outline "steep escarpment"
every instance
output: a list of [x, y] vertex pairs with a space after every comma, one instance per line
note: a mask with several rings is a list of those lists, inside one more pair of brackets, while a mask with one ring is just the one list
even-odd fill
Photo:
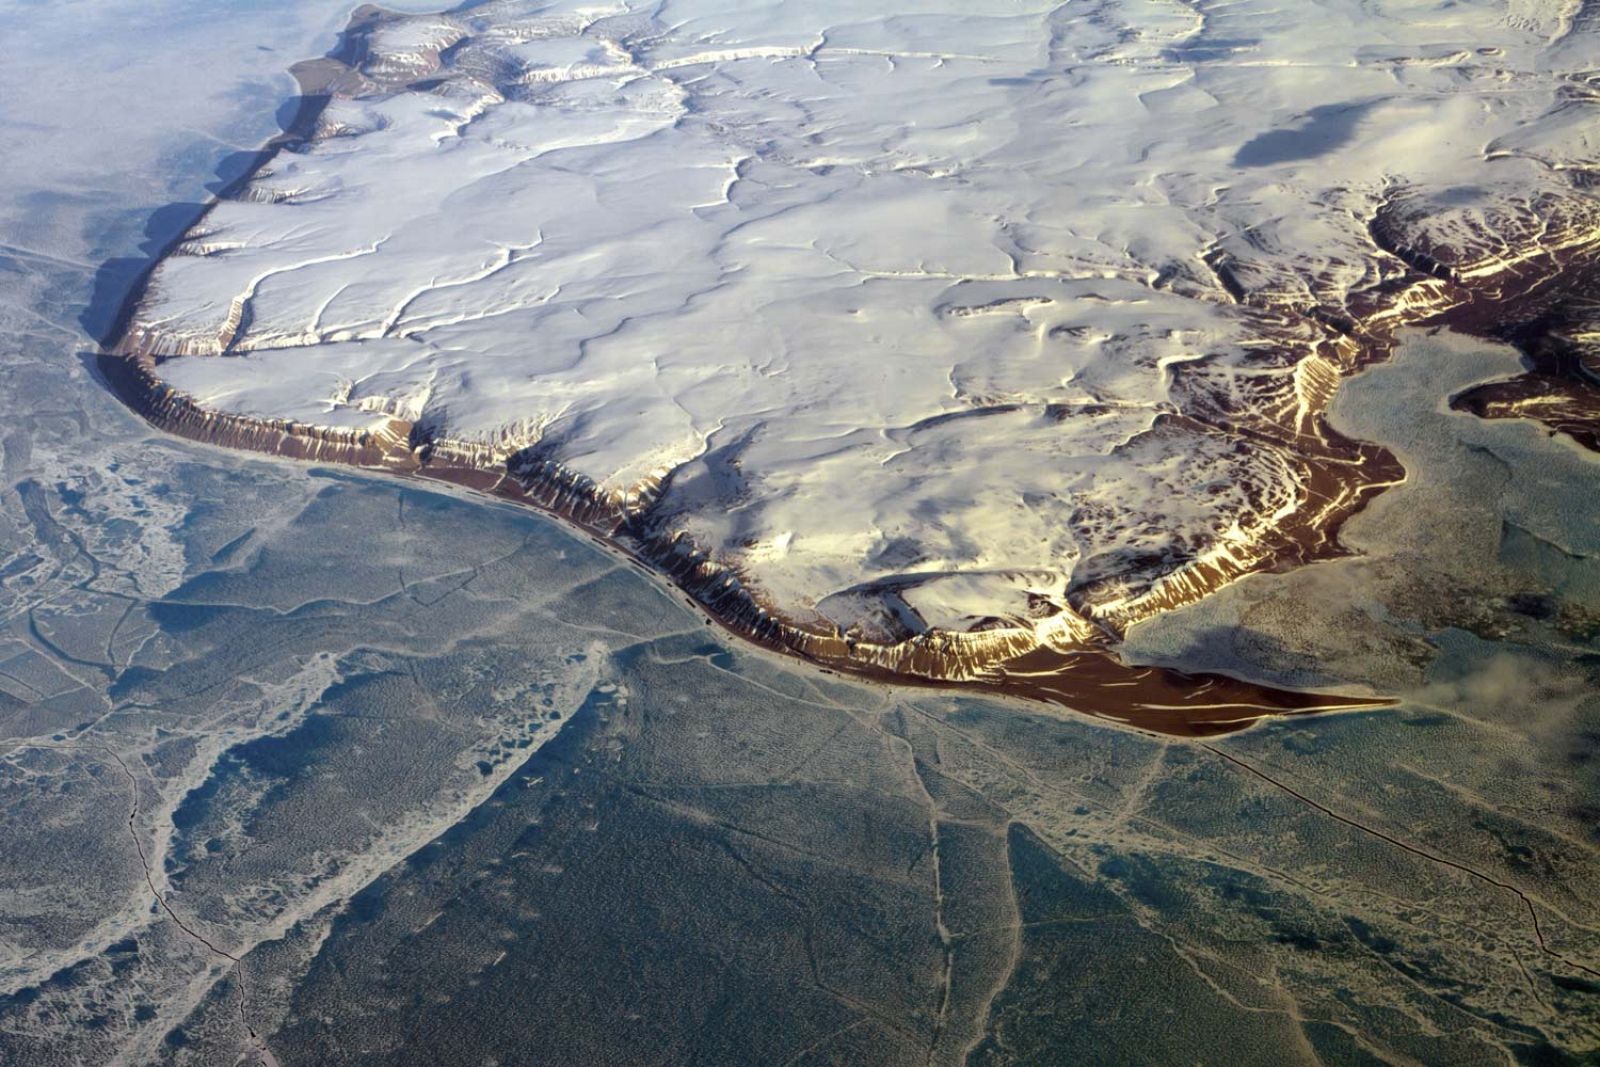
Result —
[[[1509, 21], [1496, 4], [1462, 4], [1447, 17], [1391, 19], [1353, 2], [1319, 7], [1314, 28], [1268, 33], [1273, 12], [1110, 1], [1070, 12], [1053, 5], [877, 5], [846, 20], [783, 5], [594, 8], [502, 1], [437, 16], [400, 16], [363, 8], [333, 56], [298, 69], [314, 106], [157, 266], [133, 300], [107, 373], [152, 421], [196, 439], [445, 479], [530, 503], [574, 522], [665, 574], [733, 630], [826, 664], [898, 678], [997, 686], [1176, 729], [1219, 729], [1276, 709], [1346, 703], [1126, 668], [1114, 653], [1127, 629], [1248, 575], [1337, 555], [1339, 525], [1405, 472], [1384, 449], [1334, 432], [1325, 415], [1343, 380], [1387, 355], [1401, 327], [1438, 322], [1503, 333], [1505, 308], [1539, 337], [1583, 338], [1573, 300], [1552, 299], [1592, 258], [1594, 201], [1583, 178], [1592, 35], [1537, 3]], [[1542, 413], [1582, 435], [1584, 394], [1550, 403], [1552, 380], [1579, 390], [1583, 360], [1560, 356], [1530, 390], [1544, 401], [1461, 398], [1487, 413]]]
[[1600, 279], [1600, 205], [1587, 192], [1593, 185], [1592, 172], [1580, 166], [1555, 169], [1569, 186], [1499, 204], [1472, 204], [1457, 213], [1439, 213], [1428, 203], [1395, 202], [1373, 225], [1374, 239], [1426, 278], [1430, 299], [1412, 314], [1420, 325], [1442, 325], [1477, 336], [1513, 344], [1523, 355], [1529, 372], [1515, 378], [1478, 386], [1451, 399], [1453, 407], [1487, 418], [1525, 418], [1535, 420], [1593, 450], [1600, 451], [1600, 325], [1592, 293]]
[[100, 360], [107, 381], [131, 407], [161, 429], [192, 440], [309, 461], [337, 463], [440, 481], [521, 503], [562, 518], [652, 567], [684, 591], [724, 628], [755, 643], [849, 673], [902, 684], [956, 684], [1065, 706], [1080, 712], [1178, 736], [1213, 736], [1244, 728], [1267, 716], [1372, 706], [1377, 700], [1271, 688], [1224, 675], [1187, 673], [1125, 664], [1105, 639], [1062, 616], [1030, 632], [1011, 626], [965, 633], [931, 631], [887, 644], [797, 625], [769, 611], [735, 574], [681, 534], [650, 533], [650, 523], [581, 477], [549, 463], [492, 463], [466, 449], [466, 458], [415, 437], [410, 426], [395, 419], [379, 430], [355, 432], [209, 412], [162, 383], [148, 360], [107, 353]]

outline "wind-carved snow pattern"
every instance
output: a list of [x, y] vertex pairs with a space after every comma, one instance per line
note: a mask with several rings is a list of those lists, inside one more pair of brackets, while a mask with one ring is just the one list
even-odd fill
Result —
[[417, 471], [530, 500], [600, 532], [665, 572], [731, 626], [816, 659], [859, 669], [1023, 687], [1079, 671], [1048, 695], [1098, 707], [1228, 706], [1217, 723], [1244, 721], [1274, 701], [1200, 684], [1181, 700], [1102, 674], [1126, 628], [1247, 574], [1334, 554], [1337, 524], [1404, 472], [1384, 451], [1334, 434], [1323, 417], [1341, 380], [1384, 354], [1397, 327], [1548, 299], [1550, 280], [1593, 253], [1596, 37], [1578, 0], [1342, 1], [1293, 6], [1165, 0], [786, 3], [749, 0], [583, 3], [507, 0], [426, 18], [359, 10], [338, 52], [297, 72], [327, 106], [162, 260], [131, 309], [113, 375], [160, 424], [222, 443]]

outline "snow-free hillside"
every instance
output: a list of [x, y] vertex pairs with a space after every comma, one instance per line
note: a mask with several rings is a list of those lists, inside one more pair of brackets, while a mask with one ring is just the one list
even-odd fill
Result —
[[413, 441], [487, 468], [558, 469], [579, 477], [656, 536], [683, 534], [786, 620], [888, 642], [926, 631], [1038, 627], [1059, 647], [1126, 626], [1248, 571], [1323, 552], [1326, 530], [1395, 470], [1381, 454], [1328, 433], [1321, 417], [1340, 379], [1380, 352], [1388, 330], [1460, 299], [1451, 288], [1593, 242], [1597, 32], [1574, 22], [1578, 0], [1325, 0], [1319, 3], [1074, 0], [521, 2], [434, 16], [381, 18], [369, 31], [309, 144], [277, 154], [240, 196], [221, 203], [155, 273], [123, 348], [164, 359], [155, 372], [201, 409], [338, 429], [410, 426]]

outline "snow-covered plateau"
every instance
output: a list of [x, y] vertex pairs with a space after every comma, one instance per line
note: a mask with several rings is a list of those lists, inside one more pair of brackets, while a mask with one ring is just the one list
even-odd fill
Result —
[[229, 444], [431, 474], [530, 499], [616, 540], [672, 577], [730, 624], [829, 663], [978, 681], [1040, 673], [1040, 655], [1111, 649], [1127, 628], [1248, 574], [1334, 554], [1337, 524], [1404, 472], [1385, 451], [1333, 433], [1323, 416], [1341, 380], [1387, 354], [1397, 328], [1436, 321], [1489, 333], [1510, 321], [1539, 324], [1581, 372], [1593, 338], [1562, 279], [1586, 274], [1597, 240], [1599, 23], [1581, 0], [1334, 0], [1297, 4], [1195, 0], [668, 0], [648, 3], [500, 0], [430, 17], [358, 10], [337, 52], [297, 71], [318, 109], [163, 258], [132, 305], [115, 353], [126, 394], [170, 429]]

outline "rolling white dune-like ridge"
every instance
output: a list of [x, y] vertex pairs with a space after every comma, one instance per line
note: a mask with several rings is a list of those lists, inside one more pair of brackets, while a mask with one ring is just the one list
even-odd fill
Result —
[[431, 17], [371, 16], [329, 83], [332, 98], [306, 143], [279, 152], [156, 267], [120, 345], [186, 419], [311, 434], [365, 462], [443, 464], [557, 486], [562, 511], [668, 555], [691, 545], [702, 599], [737, 589], [748, 613], [856, 650], [960, 646], [961, 674], [1032, 647], [1093, 647], [1244, 574], [1328, 554], [1338, 522], [1401, 473], [1379, 449], [1338, 438], [1322, 418], [1342, 379], [1384, 353], [1393, 330], [1593, 246], [1596, 41], [1578, 3], [1336, 1], [1307, 8], [1127, 0], [1062, 5], [1006, 0], [908, 5], [668, 0], [667, 4], [498, 2]]

